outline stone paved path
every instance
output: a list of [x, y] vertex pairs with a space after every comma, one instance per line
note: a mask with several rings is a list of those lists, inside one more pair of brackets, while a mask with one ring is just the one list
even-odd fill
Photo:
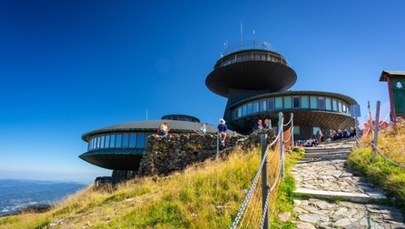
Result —
[[296, 193], [306, 194], [310, 194], [311, 199], [307, 200], [302, 200], [298, 199], [294, 200], [294, 211], [297, 217], [296, 228], [405, 228], [404, 218], [400, 211], [389, 206], [372, 204], [370, 202], [386, 198], [381, 189], [375, 187], [363, 178], [355, 175], [346, 168], [344, 164], [351, 147], [355, 143], [352, 141], [340, 141], [306, 149], [306, 155], [301, 162], [297, 163], [292, 172], [296, 180]]

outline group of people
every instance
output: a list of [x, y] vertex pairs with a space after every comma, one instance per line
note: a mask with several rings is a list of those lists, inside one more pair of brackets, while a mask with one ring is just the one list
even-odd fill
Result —
[[346, 129], [343, 130], [339, 129], [336, 131], [332, 133], [332, 140], [340, 140], [338, 139], [348, 138], [356, 136], [356, 129], [352, 127], [351, 126], [350, 131]]
[[253, 131], [255, 131], [259, 130], [272, 128], [271, 125], [271, 120], [269, 119], [265, 119], [264, 122], [260, 119], [258, 119], [257, 123], [252, 127]]

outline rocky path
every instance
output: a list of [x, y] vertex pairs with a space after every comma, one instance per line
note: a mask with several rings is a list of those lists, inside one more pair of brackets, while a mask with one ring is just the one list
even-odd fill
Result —
[[315, 147], [306, 149], [306, 155], [300, 162], [296, 164], [292, 171], [296, 180], [296, 193], [307, 195], [311, 199], [298, 199], [294, 200], [294, 211], [297, 217], [296, 228], [405, 228], [404, 218], [400, 211], [394, 208], [384, 205], [375, 204], [386, 198], [382, 190], [367, 182], [364, 178], [354, 175], [350, 170], [345, 167], [345, 162], [354, 142], [346, 140], [344, 141], [329, 143]]

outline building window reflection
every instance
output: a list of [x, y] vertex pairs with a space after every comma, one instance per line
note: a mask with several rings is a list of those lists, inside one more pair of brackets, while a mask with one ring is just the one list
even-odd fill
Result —
[[284, 109], [291, 109], [291, 96], [287, 96], [285, 97], [284, 98]]
[[293, 97], [293, 108], [300, 108], [300, 97]]
[[133, 133], [125, 132], [127, 133], [113, 134], [100, 135], [94, 137], [88, 141], [88, 151], [96, 149], [109, 148], [143, 148], [147, 145], [148, 137], [153, 134], [149, 132], [141, 132]]
[[275, 100], [275, 110], [279, 110], [283, 109], [283, 104], [282, 97], [276, 97]]

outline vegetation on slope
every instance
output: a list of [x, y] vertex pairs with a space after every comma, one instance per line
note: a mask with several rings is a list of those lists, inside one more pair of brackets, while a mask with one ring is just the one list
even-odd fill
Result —
[[208, 161], [200, 165], [192, 167], [181, 173], [174, 174], [169, 177], [151, 177], [132, 181], [120, 186], [114, 192], [96, 190], [90, 187], [68, 198], [50, 211], [45, 213], [28, 213], [0, 218], [0, 228], [229, 228], [237, 212], [260, 162], [260, 153], [257, 149], [249, 153], [235, 152], [225, 161]]
[[[374, 163], [372, 163], [372, 149], [370, 144], [372, 139], [369, 137], [364, 137], [361, 142], [361, 146], [355, 149], [349, 156], [348, 162], [351, 167], [367, 175], [371, 181], [382, 186], [386, 190], [387, 194], [391, 196], [395, 205], [401, 208], [405, 213], [405, 169], [395, 165], [378, 154], [376, 155], [376, 159]], [[391, 127], [383, 131], [380, 131], [378, 141], [378, 146], [384, 154], [386, 156], [391, 160], [405, 167], [405, 122], [397, 124], [397, 129], [395, 130]]]
[[294, 201], [295, 193], [294, 195], [295, 185], [295, 180], [291, 170], [296, 163], [304, 156], [305, 150], [301, 148], [294, 148], [291, 153], [286, 153], [285, 162], [285, 178], [281, 182], [279, 187], [277, 200], [275, 206], [275, 208], [271, 216], [271, 228], [295, 228], [295, 224], [290, 220], [294, 218], [292, 218], [286, 222], [281, 222], [277, 215], [288, 212], [292, 216], [294, 215]]

